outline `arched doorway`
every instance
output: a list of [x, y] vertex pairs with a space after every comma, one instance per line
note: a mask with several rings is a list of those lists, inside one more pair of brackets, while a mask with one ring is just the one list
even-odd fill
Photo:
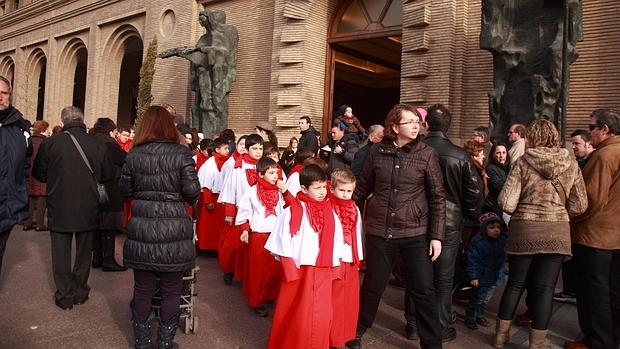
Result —
[[365, 127], [378, 123], [382, 124], [386, 114], [393, 105], [400, 101], [400, 89], [402, 18], [402, 0], [341, 0], [333, 18], [328, 39], [328, 43], [325, 111], [323, 129], [327, 132], [338, 106], [346, 104], [352, 107], [354, 114]]
[[10, 81], [13, 88], [14, 90], [14, 78], [15, 64], [13, 60], [10, 56], [6, 56], [1, 60], [0, 61], [0, 74]]
[[[46, 65], [47, 61], [45, 57], [41, 57], [43, 58], [39, 62], [40, 68], [39, 66], [40, 71], [38, 76], [37, 93], [37, 103], [36, 116], [36, 120], [43, 120], [44, 116], [45, 86], [46, 88]], [[34, 78], [37, 78], [36, 74]]]
[[86, 89], [87, 68], [88, 52], [86, 48], [83, 46], [76, 52], [76, 57], [77, 63], [74, 72], [73, 84], [73, 88], [72, 105], [78, 107], [83, 111], [85, 107]]
[[124, 54], [122, 60], [120, 71], [117, 119], [117, 124], [121, 126], [128, 126], [135, 124], [138, 91], [139, 87], [140, 75], [139, 75], [142, 63], [143, 49], [143, 42], [138, 36], [132, 36], [125, 41], [124, 46]]
[[31, 51], [26, 60], [26, 72], [24, 82], [25, 83], [24, 96], [19, 98], [26, 104], [20, 104], [20, 111], [29, 118], [35, 117], [36, 120], [41, 120], [45, 119], [45, 108], [46, 78], [47, 58], [45, 52], [40, 48], [36, 48]]

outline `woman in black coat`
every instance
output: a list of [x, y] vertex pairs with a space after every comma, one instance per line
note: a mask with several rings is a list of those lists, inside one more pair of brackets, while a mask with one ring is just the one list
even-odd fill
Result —
[[494, 143], [491, 149], [489, 162], [486, 167], [486, 171], [488, 178], [488, 192], [485, 209], [494, 212], [500, 217], [502, 217], [502, 211], [497, 204], [497, 200], [507, 178], [508, 174], [510, 171], [510, 161], [508, 153], [508, 147], [504, 142]]
[[125, 161], [126, 155], [125, 151], [119, 146], [114, 137], [117, 130], [116, 124], [110, 118], [98, 118], [91, 131], [94, 136], [102, 141], [106, 146], [106, 153], [109, 159], [114, 165], [113, 178], [109, 181], [103, 183], [109, 197], [109, 202], [101, 206], [98, 213], [98, 228], [95, 232], [93, 243], [93, 254], [92, 267], [95, 268], [101, 267], [104, 272], [125, 271], [127, 268], [117, 264], [114, 257], [115, 241], [115, 235], [123, 231], [123, 201], [118, 184], [122, 167]]
[[132, 215], [127, 227], [127, 239], [124, 246], [124, 262], [126, 266], [134, 269], [134, 293], [132, 303], [132, 319], [136, 348], [151, 348], [151, 320], [155, 317], [151, 312], [152, 299], [156, 286], [156, 278], [160, 277], [161, 304], [157, 340], [159, 348], [172, 348], [174, 336], [179, 322], [179, 311], [183, 272], [192, 269], [195, 265], [195, 250], [193, 240], [194, 235], [192, 221], [186, 210], [185, 203], [193, 204], [200, 194], [200, 188], [191, 151], [185, 146], [177, 144], [178, 137], [173, 118], [165, 108], [158, 106], [151, 106], [144, 115], [134, 141], [134, 146], [127, 155], [119, 183], [122, 194], [128, 198], [133, 198]]

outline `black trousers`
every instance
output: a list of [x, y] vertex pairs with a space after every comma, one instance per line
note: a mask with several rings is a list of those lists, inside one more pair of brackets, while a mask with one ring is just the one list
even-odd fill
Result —
[[577, 302], [579, 322], [582, 331], [586, 336], [590, 349], [620, 349], [620, 250], [605, 250], [574, 244], [573, 249], [575, 267], [579, 276], [579, 283], [577, 283]]
[[428, 254], [429, 250], [429, 239], [425, 236], [388, 240], [374, 236], [366, 236], [366, 271], [360, 293], [360, 311], [358, 323], [358, 332], [362, 332], [371, 327], [375, 319], [381, 297], [385, 289], [396, 259], [400, 255], [403, 261], [406, 277], [407, 287], [410, 291], [415, 305], [415, 314], [422, 348], [441, 348], [442, 329], [439, 320], [439, 314], [435, 291], [433, 273], [433, 265]]
[[163, 323], [167, 323], [175, 316], [179, 313], [180, 299], [182, 291], [183, 272], [158, 272], [134, 269], [134, 287], [133, 306], [140, 322], [145, 322], [151, 312], [152, 304], [152, 299], [155, 293], [157, 285], [156, 279], [159, 275], [160, 281], [159, 285], [161, 296], [160, 315], [160, 319]]
[[0, 273], [1, 275], [2, 266], [2, 262], [6, 247], [11, 231], [13, 227], [12, 226], [7, 229], [7, 230], [0, 232]]
[[[65, 306], [70, 306], [77, 302], [82, 302], [86, 300], [89, 294], [90, 288], [87, 283], [90, 273], [91, 253], [93, 236], [93, 232], [79, 232], [73, 233], [55, 232], [51, 232], [51, 239], [52, 265], [54, 280], [57, 289], [55, 293], [55, 298], [57, 302]], [[75, 234], [76, 246], [75, 260], [73, 267], [71, 265], [72, 241]]]
[[527, 288], [531, 303], [529, 306], [532, 323], [531, 327], [538, 330], [546, 330], [551, 317], [553, 305], [553, 295], [555, 287], [565, 256], [558, 254], [535, 254], [533, 255], [509, 255], [509, 278], [500, 303], [499, 318], [505, 320], [512, 320], [523, 292]]

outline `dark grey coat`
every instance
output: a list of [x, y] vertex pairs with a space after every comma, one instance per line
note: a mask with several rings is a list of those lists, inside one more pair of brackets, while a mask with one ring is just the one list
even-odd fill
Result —
[[201, 190], [191, 152], [187, 147], [171, 142], [152, 142], [133, 147], [128, 154], [122, 170], [119, 186], [122, 194], [128, 198], [133, 198], [132, 215], [127, 228], [127, 239], [124, 246], [124, 265], [136, 269], [163, 272], [175, 272], [189, 270], [195, 266], [195, 249], [193, 241], [193, 228], [192, 221], [185, 206], [185, 202], [192, 203], [198, 198]]

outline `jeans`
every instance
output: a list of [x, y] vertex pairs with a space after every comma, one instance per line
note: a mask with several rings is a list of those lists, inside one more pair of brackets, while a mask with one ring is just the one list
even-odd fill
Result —
[[495, 286], [480, 286], [473, 289], [473, 292], [467, 307], [465, 315], [465, 319], [473, 321], [480, 318], [484, 318], [485, 311], [488, 303], [494, 294]]
[[573, 249], [575, 268], [580, 280], [577, 284], [577, 302], [579, 323], [582, 331], [587, 337], [590, 349], [615, 349], [620, 348], [620, 250], [603, 250], [582, 245], [574, 244]]
[[499, 318], [503, 320], [512, 320], [514, 315], [523, 291], [527, 288], [531, 303], [529, 308], [532, 321], [531, 328], [539, 330], [546, 330], [551, 317], [553, 305], [553, 295], [555, 287], [565, 256], [558, 254], [535, 254], [533, 255], [508, 255], [509, 265], [509, 275], [508, 282], [501, 299], [499, 313]]
[[160, 319], [163, 323], [167, 323], [175, 316], [179, 313], [180, 299], [182, 291], [183, 272], [158, 272], [134, 269], [134, 286], [133, 307], [137, 315], [137, 319], [140, 323], [146, 321], [151, 311], [152, 305], [152, 299], [155, 293], [157, 285], [156, 280], [159, 275], [160, 281], [159, 287], [161, 294]]
[[363, 333], [367, 329], [371, 327], [375, 319], [381, 297], [385, 289], [396, 259], [400, 255], [403, 260], [403, 265], [405, 270], [407, 286], [415, 304], [415, 311], [420, 338], [421, 348], [441, 348], [441, 327], [439, 323], [438, 314], [433, 278], [433, 264], [428, 256], [429, 246], [429, 240], [426, 235], [408, 238], [394, 239], [385, 239], [375, 236], [366, 236], [366, 264], [367, 268], [360, 292], [360, 312], [358, 322], [358, 333]]
[[[443, 329], [448, 328], [452, 310], [452, 295], [454, 283], [453, 280], [455, 268], [455, 263], [460, 244], [461, 234], [459, 231], [447, 231], [442, 246], [442, 250], [440, 256], [433, 264], [434, 282], [439, 314], [439, 321]], [[413, 308], [412, 296], [407, 287], [405, 294], [405, 317], [408, 323], [416, 323], [415, 312]]]

